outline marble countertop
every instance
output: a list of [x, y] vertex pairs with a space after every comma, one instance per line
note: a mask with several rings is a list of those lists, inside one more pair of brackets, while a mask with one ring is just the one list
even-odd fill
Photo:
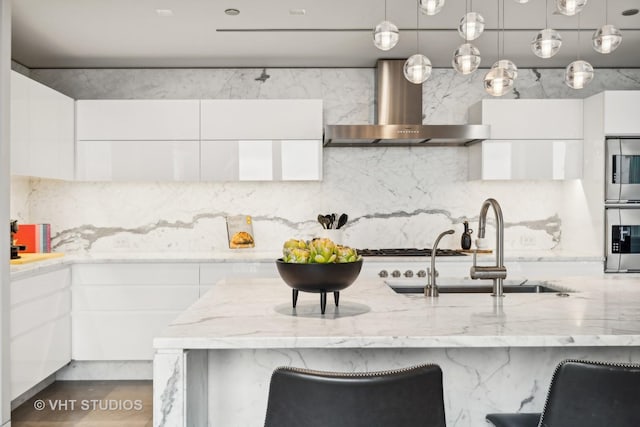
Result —
[[[48, 269], [54, 266], [59, 266], [77, 263], [125, 263], [148, 262], [196, 262], [200, 263], [213, 262], [272, 262], [281, 256], [280, 252], [251, 249], [233, 250], [228, 249], [208, 252], [112, 252], [65, 254], [64, 257], [18, 265], [11, 265], [10, 270], [12, 275], [31, 272], [36, 272], [44, 268]], [[534, 251], [512, 252], [505, 255], [505, 262], [535, 262], [539, 261], [562, 262], [584, 261], [589, 262], [602, 262], [602, 257], [585, 256], [584, 254], [556, 253]], [[426, 257], [365, 257], [367, 263], [390, 263], [423, 261]], [[471, 262], [471, 255], [461, 257], [438, 257], [438, 263], [445, 262]], [[480, 254], [479, 259], [492, 259], [494, 254]]]
[[571, 277], [547, 281], [553, 286], [574, 291], [567, 298], [551, 293], [529, 294], [511, 294], [499, 299], [483, 294], [442, 294], [434, 300], [421, 295], [398, 295], [381, 280], [359, 278], [352, 286], [341, 292], [340, 307], [336, 310], [329, 294], [326, 315], [320, 315], [318, 294], [300, 293], [297, 310], [291, 309], [291, 289], [280, 279], [232, 279], [221, 281], [198, 301], [173, 321], [153, 342], [156, 349], [181, 348], [210, 349], [249, 348], [327, 348], [506, 347], [609, 346], [640, 346], [640, 274], [603, 275], [595, 277]]

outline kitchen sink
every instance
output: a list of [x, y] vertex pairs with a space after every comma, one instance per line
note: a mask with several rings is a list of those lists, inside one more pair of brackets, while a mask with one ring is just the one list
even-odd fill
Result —
[[[437, 280], [439, 293], [443, 294], [450, 293], [472, 293], [491, 294], [493, 290], [493, 283], [489, 280], [479, 280], [446, 278]], [[504, 293], [559, 293], [566, 294], [567, 291], [558, 289], [551, 286], [546, 282], [542, 281], [530, 281], [525, 279], [519, 280], [504, 280], [503, 287]], [[426, 279], [399, 279], [395, 280], [387, 280], [384, 282], [397, 293], [404, 294], [420, 294], [424, 292], [424, 288], [427, 282]]]

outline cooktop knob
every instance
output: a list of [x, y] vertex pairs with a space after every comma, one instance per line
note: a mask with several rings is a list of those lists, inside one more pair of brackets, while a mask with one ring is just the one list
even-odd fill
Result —
[[399, 270], [395, 270], [391, 273], [392, 277], [397, 278], [401, 276], [401, 272]]
[[417, 272], [417, 276], [422, 278], [425, 277], [426, 277], [426, 271], [424, 270], [420, 270]]
[[388, 272], [386, 270], [382, 270], [378, 273], [379, 277], [384, 278], [388, 277]]
[[407, 270], [406, 272], [405, 270], [404, 276], [408, 278], [414, 277], [413, 276], [413, 271], [409, 270]]

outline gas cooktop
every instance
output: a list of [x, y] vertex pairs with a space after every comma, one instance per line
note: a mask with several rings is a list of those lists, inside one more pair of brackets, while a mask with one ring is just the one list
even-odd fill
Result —
[[[357, 249], [358, 254], [366, 257], [371, 256], [391, 257], [404, 256], [431, 256], [432, 249], [428, 248], [421, 249], [415, 248], [391, 248], [387, 249]], [[437, 249], [436, 256], [465, 256], [466, 254], [459, 251], [448, 249]]]

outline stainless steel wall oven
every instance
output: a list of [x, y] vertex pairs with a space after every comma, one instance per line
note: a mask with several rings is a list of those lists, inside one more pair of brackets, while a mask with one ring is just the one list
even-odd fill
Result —
[[610, 138], [606, 140], [605, 191], [605, 272], [640, 272], [640, 138]]

